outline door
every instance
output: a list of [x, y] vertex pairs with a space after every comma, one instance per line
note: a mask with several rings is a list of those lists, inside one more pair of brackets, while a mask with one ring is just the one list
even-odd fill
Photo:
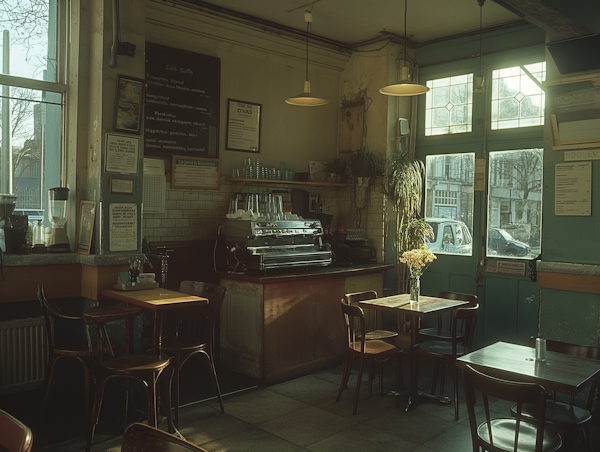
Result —
[[431, 67], [421, 73], [431, 90], [420, 98], [417, 155], [425, 164], [426, 170], [424, 215], [434, 229], [435, 239], [428, 246], [438, 256], [421, 278], [422, 294], [435, 295], [443, 290], [476, 294], [480, 304], [476, 341], [477, 347], [499, 341], [525, 343], [529, 337], [538, 333], [538, 291], [535, 282], [528, 277], [530, 262], [540, 254], [544, 96], [539, 84], [545, 77], [545, 65], [538, 55], [530, 56], [529, 61], [518, 64], [499, 61], [486, 74], [490, 79], [486, 93], [473, 94], [473, 73], [461, 72], [460, 64], [453, 64], [453, 75], [448, 75], [449, 67]]

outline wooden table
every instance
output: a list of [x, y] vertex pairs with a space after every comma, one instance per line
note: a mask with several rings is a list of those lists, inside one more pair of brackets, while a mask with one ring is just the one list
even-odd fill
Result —
[[[419, 337], [418, 333], [420, 326], [420, 319], [426, 315], [439, 314], [453, 310], [461, 306], [468, 305], [468, 301], [454, 300], [425, 296], [419, 296], [419, 303], [410, 303], [410, 294], [402, 294], [358, 302], [360, 307], [371, 309], [393, 312], [397, 314], [404, 314], [410, 318], [411, 340], [411, 348], [415, 346], [419, 341]], [[450, 403], [449, 397], [436, 397], [418, 390], [417, 371], [415, 362], [416, 358], [416, 353], [411, 353], [411, 377], [408, 402], [407, 401], [406, 412], [416, 403], [417, 395], [423, 395], [435, 398], [444, 403]]]
[[584, 386], [600, 378], [600, 365], [597, 360], [588, 359], [566, 354], [547, 351], [546, 361], [539, 361], [535, 359], [535, 348], [503, 342], [498, 342], [478, 350], [457, 359], [456, 366], [463, 367], [468, 363], [476, 369], [497, 377], [514, 381], [531, 382], [539, 384], [548, 390], [553, 390], [572, 395], [576, 395]]
[[144, 308], [152, 312], [153, 318], [153, 353], [159, 354], [161, 349], [162, 323], [162, 314], [165, 310], [183, 307], [189, 307], [194, 304], [207, 304], [208, 300], [206, 298], [174, 291], [162, 288], [126, 291], [112, 290], [103, 290], [102, 295]]

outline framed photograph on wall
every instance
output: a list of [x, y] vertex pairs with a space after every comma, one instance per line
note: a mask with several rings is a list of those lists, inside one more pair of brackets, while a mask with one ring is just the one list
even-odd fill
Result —
[[227, 121], [226, 144], [226, 149], [231, 150], [260, 153], [260, 145], [261, 105], [228, 98]]
[[117, 93], [115, 117], [115, 130], [129, 133], [140, 134], [143, 110], [143, 101], [144, 81], [142, 80], [120, 75], [119, 74], [117, 85]]

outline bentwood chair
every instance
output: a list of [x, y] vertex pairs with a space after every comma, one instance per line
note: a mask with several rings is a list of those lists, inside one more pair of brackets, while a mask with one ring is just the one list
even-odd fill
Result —
[[[373, 290], [360, 292], [350, 293], [344, 295], [343, 300], [346, 304], [353, 305], [358, 305], [359, 302], [378, 298], [377, 292]], [[374, 340], [372, 339], [385, 340], [390, 341], [395, 339], [398, 335], [397, 331], [384, 330], [380, 329], [376, 329], [374, 330], [367, 330], [366, 335], [366, 340]]]
[[[485, 451], [496, 452], [519, 452], [523, 451], [538, 452], [556, 452], [562, 447], [562, 438], [557, 432], [550, 428], [545, 426], [546, 392], [544, 388], [538, 384], [509, 381], [496, 378], [480, 372], [467, 364], [463, 370], [463, 379], [473, 448], [473, 452], [479, 452], [480, 448]], [[492, 419], [488, 397], [516, 403], [516, 411], [520, 415], [525, 404], [535, 405], [541, 414], [535, 423], [523, 421], [519, 418], [496, 418]], [[475, 410], [475, 390], [481, 393], [483, 401], [483, 410]], [[480, 424], [477, 416], [478, 412], [484, 419]]]
[[139, 423], [134, 423], [127, 428], [123, 436], [121, 452], [206, 452], [206, 450], [189, 442], [154, 427]]
[[32, 431], [23, 423], [8, 413], [0, 409], [0, 450], [10, 452], [30, 452], [32, 448], [33, 438]]
[[[592, 426], [592, 412], [597, 391], [597, 382], [593, 382], [589, 391], [585, 408], [575, 405], [575, 396], [570, 396], [569, 402], [558, 401], [556, 392], [546, 401], [545, 420], [546, 425], [559, 430], [563, 433], [564, 449], [568, 451], [574, 451], [577, 444], [577, 435], [581, 435], [586, 452], [593, 452], [591, 424]], [[563, 353], [590, 359], [600, 360], [600, 347], [579, 345], [551, 340], [546, 340], [546, 350], [554, 352]], [[524, 404], [520, 417], [524, 420], [535, 422], [538, 417], [538, 405]], [[527, 344], [531, 347], [535, 347], [536, 337], [532, 337]], [[512, 415], [517, 417], [516, 405], [511, 408]]]
[[[451, 325], [444, 327], [444, 314], [438, 314], [437, 319], [437, 327], [425, 328], [419, 329], [419, 335], [425, 339], [444, 340], [450, 341], [452, 338], [452, 334]], [[471, 307], [478, 305], [476, 295], [455, 292], [443, 291], [438, 294], [438, 298], [443, 298], [453, 300], [467, 301]], [[461, 339], [465, 336], [464, 326], [461, 324], [457, 332], [457, 338]]]
[[[124, 310], [120, 316], [112, 314], [105, 317], [98, 315], [88, 315], [84, 311], [84, 320], [88, 326], [95, 326], [97, 342], [108, 342], [109, 338], [105, 327], [105, 323], [122, 320], [126, 321], [126, 342], [129, 346], [126, 354], [108, 359], [100, 363], [96, 366], [99, 374], [98, 381], [94, 396], [93, 408], [89, 422], [86, 447], [86, 452], [91, 450], [95, 429], [99, 419], [104, 390], [106, 383], [114, 379], [125, 379], [140, 382], [146, 396], [148, 424], [156, 428], [158, 407], [157, 386], [162, 373], [166, 373], [163, 378], [163, 391], [167, 408], [170, 407], [170, 397], [169, 384], [172, 373], [167, 370], [171, 359], [167, 357], [148, 354], [139, 354], [131, 353], [132, 349], [130, 336], [132, 328], [133, 318], [141, 314], [142, 310], [132, 310], [128, 312]], [[172, 430], [171, 411], [167, 409], [168, 428]]]
[[[373, 361], [379, 364], [379, 378], [380, 393], [383, 394], [383, 376], [382, 372], [383, 362], [388, 359], [393, 358], [395, 362], [396, 380], [396, 391], [404, 386], [402, 371], [401, 358], [403, 350], [388, 342], [376, 339], [372, 340], [366, 340], [366, 334], [364, 314], [362, 308], [358, 306], [349, 305], [342, 301], [341, 306], [346, 331], [347, 343], [345, 362], [342, 378], [337, 395], [336, 402], [339, 402], [343, 391], [347, 386], [354, 359], [357, 356], [359, 360], [359, 368], [354, 396], [353, 409], [353, 415], [356, 415], [361, 382], [365, 361]], [[372, 396], [371, 384], [370, 386], [369, 396]]]
[[214, 284], [199, 282], [183, 281], [180, 286], [180, 291], [209, 299], [207, 304], [195, 307], [175, 309], [168, 313], [167, 328], [170, 329], [165, 336], [162, 343], [162, 349], [165, 354], [172, 357], [172, 362], [174, 375], [172, 381], [174, 405], [174, 424], [179, 428], [180, 382], [180, 375], [182, 367], [191, 356], [198, 354], [204, 357], [208, 366], [213, 387], [218, 399], [223, 414], [225, 410], [214, 364], [213, 342], [216, 323], [219, 316], [220, 309], [226, 293], [226, 288]]
[[[53, 322], [63, 322], [79, 323], [83, 329], [83, 318], [79, 316], [75, 316], [67, 315], [61, 312], [56, 303], [50, 301], [46, 296], [43, 284], [39, 284], [37, 294], [38, 300], [42, 309], [45, 321], [45, 327], [49, 353], [44, 385], [45, 389], [44, 398], [42, 404], [42, 410], [47, 406], [57, 364], [64, 359], [73, 359], [77, 361], [81, 364], [84, 375], [84, 402], [86, 419], [89, 417], [90, 409], [89, 403], [90, 383], [90, 361], [93, 355], [100, 355], [109, 351], [109, 346], [105, 343], [101, 344], [99, 349], [96, 343], [91, 349], [86, 338], [75, 339], [58, 342], [54, 342], [53, 326]], [[117, 348], [118, 342], [113, 342], [111, 346]]]
[[[446, 361], [450, 361], [453, 369], [454, 379], [454, 391], [455, 419], [458, 420], [459, 416], [458, 391], [458, 371], [455, 363], [457, 358], [471, 352], [474, 338], [477, 319], [478, 305], [471, 307], [455, 309], [452, 314], [451, 333], [449, 340], [438, 340], [424, 341], [414, 346], [412, 350], [415, 355], [416, 375], [418, 375], [420, 357], [425, 356], [433, 358], [436, 360], [432, 386], [432, 393], [435, 393], [438, 372], [440, 366], [442, 369], [441, 388], [444, 384], [444, 370]], [[459, 325], [464, 322], [464, 336], [459, 335]]]

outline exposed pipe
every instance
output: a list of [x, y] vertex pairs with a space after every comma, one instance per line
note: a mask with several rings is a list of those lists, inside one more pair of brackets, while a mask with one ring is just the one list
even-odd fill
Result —
[[118, 0], [112, 0], [112, 20], [113, 24], [112, 28], [113, 34], [113, 43], [111, 49], [111, 56], [108, 66], [112, 68], [116, 67], [117, 61], [117, 53], [120, 41], [119, 18], [119, 7]]

